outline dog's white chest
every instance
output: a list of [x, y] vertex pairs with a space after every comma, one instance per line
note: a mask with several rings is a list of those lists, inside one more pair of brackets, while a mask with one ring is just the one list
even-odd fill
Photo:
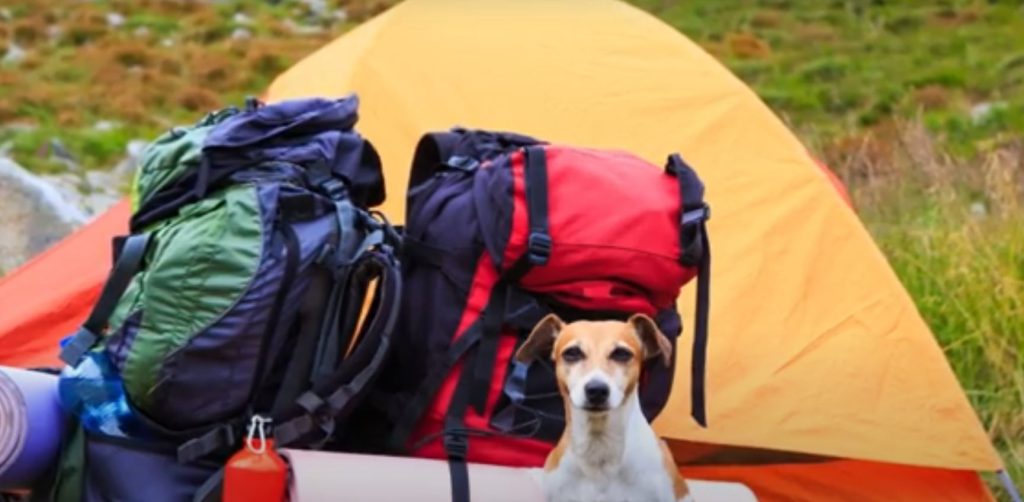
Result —
[[571, 473], [571, 467], [552, 471], [544, 480], [546, 497], [549, 502], [675, 502], [671, 481], [663, 471], [633, 472], [626, 470], [604, 477], [593, 477]]
[[619, 462], [602, 466], [582, 461], [575, 451], [567, 451], [555, 469], [545, 474], [543, 482], [548, 502], [672, 502], [676, 500], [672, 480], [666, 472], [660, 456], [660, 450], [656, 439], [653, 434], [630, 434], [626, 441], [627, 447]]

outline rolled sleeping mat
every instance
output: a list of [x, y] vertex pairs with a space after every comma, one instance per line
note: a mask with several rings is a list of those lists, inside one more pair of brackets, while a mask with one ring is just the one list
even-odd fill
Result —
[[[419, 502], [451, 502], [451, 492], [447, 461], [421, 458], [325, 452], [321, 451], [282, 449], [280, 453], [290, 466], [289, 500], [293, 502], [323, 502], [343, 499], [367, 502], [381, 502], [399, 500], [415, 500]], [[489, 502], [544, 502], [540, 469], [510, 467], [470, 463], [468, 469], [471, 500], [485, 500]], [[749, 488], [740, 483], [686, 479], [694, 502], [756, 502], [757, 498]]]
[[65, 423], [65, 416], [60, 405], [58, 393], [58, 375], [36, 371], [0, 366], [0, 490], [12, 490], [28, 488], [38, 479], [57, 461]]

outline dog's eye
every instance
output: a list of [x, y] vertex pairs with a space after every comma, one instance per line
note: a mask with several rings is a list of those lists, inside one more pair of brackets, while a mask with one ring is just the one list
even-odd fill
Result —
[[609, 356], [609, 358], [617, 362], [623, 363], [627, 362], [631, 360], [633, 356], [632, 352], [624, 348], [618, 347], [613, 350]]
[[582, 360], [584, 357], [584, 353], [577, 347], [571, 347], [562, 352], [562, 357], [565, 362], [570, 363], [576, 362]]

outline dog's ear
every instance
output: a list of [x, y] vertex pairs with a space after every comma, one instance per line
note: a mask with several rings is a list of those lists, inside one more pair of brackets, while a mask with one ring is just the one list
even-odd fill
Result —
[[668, 367], [672, 361], [672, 345], [668, 338], [662, 333], [653, 319], [646, 315], [642, 314], [634, 314], [629, 318], [628, 322], [633, 328], [641, 340], [644, 350], [644, 360], [648, 360], [652, 358], [660, 356], [663, 363]]
[[526, 340], [516, 353], [516, 360], [523, 363], [526, 363], [542, 356], [546, 358], [550, 358], [555, 339], [564, 326], [564, 322], [555, 314], [551, 313], [544, 317], [534, 328]]

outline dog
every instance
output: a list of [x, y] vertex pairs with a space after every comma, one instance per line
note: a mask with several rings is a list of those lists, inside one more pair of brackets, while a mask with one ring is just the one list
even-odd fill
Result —
[[642, 314], [634, 314], [626, 321], [578, 321], [566, 324], [556, 314], [549, 314], [538, 323], [514, 356], [522, 364], [542, 357], [553, 358], [558, 387], [565, 404], [565, 429], [557, 445], [549, 454], [542, 470], [537, 471], [548, 502], [672, 502], [693, 501], [686, 482], [679, 473], [666, 443], [657, 437], [642, 411], [637, 391], [642, 363], [657, 357], [665, 364], [670, 364], [673, 347], [651, 318]]

